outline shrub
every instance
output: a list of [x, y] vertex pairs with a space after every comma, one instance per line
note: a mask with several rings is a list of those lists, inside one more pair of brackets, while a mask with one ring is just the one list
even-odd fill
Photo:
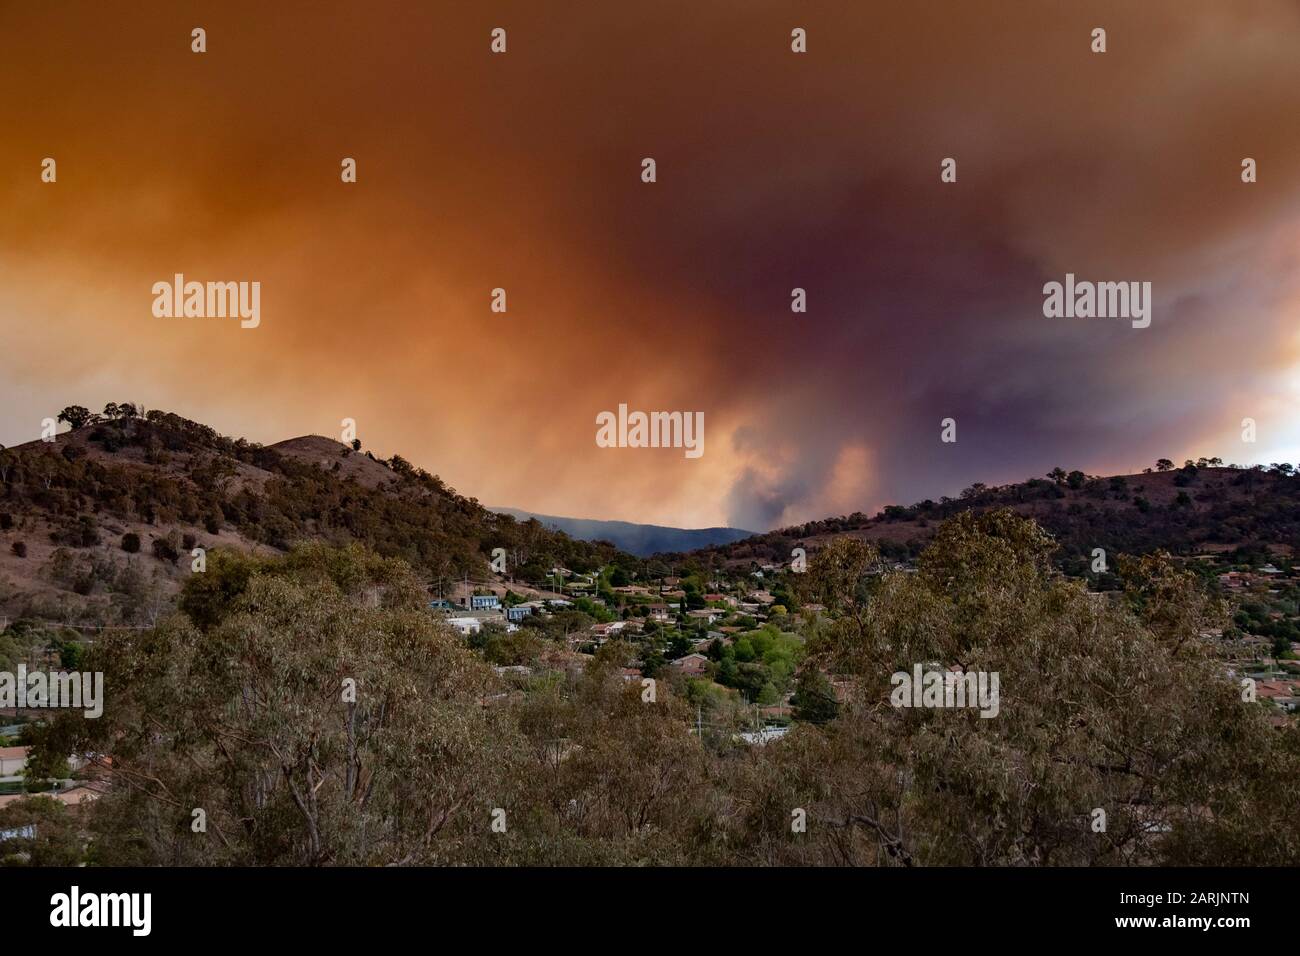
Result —
[[74, 522], [65, 524], [57, 530], [50, 533], [50, 539], [53, 543], [79, 548], [96, 546], [100, 541], [98, 525], [94, 517], [87, 515], [82, 515]]
[[75, 531], [78, 537], [78, 544], [82, 547], [90, 547], [101, 543], [97, 521], [91, 516], [84, 515], [79, 517]]
[[27, 545], [21, 541], [15, 541], [11, 547], [13, 554], [20, 558], [25, 558], [27, 555]]
[[152, 551], [155, 558], [174, 564], [178, 560], [179, 554], [174, 544], [166, 538], [155, 538], [152, 543]]
[[139, 535], [133, 532], [129, 532], [123, 535], [121, 543], [122, 550], [128, 553], [138, 553], [141, 545]]

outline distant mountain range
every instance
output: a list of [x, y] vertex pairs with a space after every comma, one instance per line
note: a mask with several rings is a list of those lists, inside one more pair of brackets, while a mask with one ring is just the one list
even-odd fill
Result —
[[606, 541], [626, 552], [642, 557], [668, 552], [681, 552], [730, 544], [754, 536], [756, 532], [728, 527], [689, 529], [625, 522], [574, 518], [539, 514], [508, 507], [490, 507], [490, 511], [511, 516], [522, 521], [534, 518], [548, 528], [560, 531], [572, 538], [585, 541]]

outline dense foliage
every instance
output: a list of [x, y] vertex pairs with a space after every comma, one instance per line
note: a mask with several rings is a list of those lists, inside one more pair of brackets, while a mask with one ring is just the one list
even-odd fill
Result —
[[[512, 684], [422, 607], [423, 591], [405, 563], [358, 548], [305, 547], [276, 559], [218, 556], [186, 585], [180, 612], [151, 631], [104, 638], [82, 665], [105, 671], [109, 704], [98, 722], [64, 714], [40, 734], [38, 750], [112, 756], [114, 785], [90, 816], [89, 858], [99, 863], [302, 864], [512, 863], [974, 865], [1293, 864], [1300, 860], [1300, 731], [1269, 726], [1266, 704], [1246, 701], [1204, 633], [1225, 614], [1193, 577], [1158, 554], [1123, 564], [1123, 592], [1093, 595], [1052, 567], [1052, 538], [1031, 521], [999, 511], [959, 516], [943, 526], [912, 574], [891, 572], [871, 546], [846, 537], [817, 553], [801, 585], [805, 599], [826, 605], [826, 625], [814, 633], [795, 679], [802, 721], [785, 738], [762, 747], [741, 746], [705, 707], [706, 688], [625, 679], [625, 647], [611, 642], [582, 668], [555, 667]], [[891, 675], [920, 663], [1000, 673], [1001, 711], [989, 720], [970, 710], [891, 707]], [[761, 630], [747, 636], [746, 657], [794, 663], [779, 634]], [[535, 628], [531, 640], [552, 643], [556, 636]], [[204, 810], [206, 831], [194, 830], [195, 809]]]

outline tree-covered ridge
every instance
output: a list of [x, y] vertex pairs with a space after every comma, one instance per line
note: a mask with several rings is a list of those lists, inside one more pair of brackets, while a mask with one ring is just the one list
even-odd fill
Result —
[[1080, 568], [1095, 546], [1136, 555], [1162, 548], [1175, 554], [1190, 554], [1202, 549], [1262, 548], [1271, 545], [1300, 549], [1300, 473], [1289, 463], [1245, 468], [1213, 458], [1185, 462], [1181, 468], [1164, 458], [1140, 474], [1103, 477], [1055, 468], [1044, 477], [1001, 486], [974, 483], [955, 498], [928, 499], [908, 506], [888, 505], [873, 516], [862, 512], [790, 526], [732, 544], [703, 549], [695, 553], [702, 560], [718, 563], [789, 562], [791, 548], [810, 545], [817, 548], [836, 535], [847, 534], [873, 542], [886, 557], [896, 560], [916, 558], [944, 520], [966, 512], [1010, 508], [1033, 519], [1053, 534], [1060, 548], [1058, 559]]
[[[382, 481], [361, 481], [345, 467], [351, 457], [368, 458], [368, 453], [320, 438], [334, 460], [326, 461], [221, 436], [209, 427], [164, 411], [141, 413], [132, 405], [113, 403], [99, 416], [73, 406], [59, 416], [74, 425], [74, 432], [0, 452], [0, 510], [6, 530], [33, 516], [49, 523], [53, 542], [73, 548], [94, 546], [107, 536], [102, 526], [113, 520], [144, 523], [164, 536], [171, 530], [187, 531], [191, 539], [231, 532], [246, 542], [285, 551], [297, 541], [322, 540], [341, 545], [357, 541], [385, 556], [401, 557], [429, 581], [484, 574], [492, 548], [507, 548], [514, 567], [541, 576], [555, 563], [582, 570], [601, 566], [614, 552], [612, 546], [575, 541], [534, 521], [522, 522], [489, 511], [447, 487], [441, 479], [395, 455], [386, 462], [369, 458], [370, 474], [381, 473]], [[182, 544], [179, 533], [170, 545], [174, 553]]]

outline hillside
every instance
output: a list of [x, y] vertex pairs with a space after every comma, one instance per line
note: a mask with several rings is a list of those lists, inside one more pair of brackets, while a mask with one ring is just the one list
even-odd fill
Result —
[[522, 521], [536, 519], [546, 526], [580, 540], [609, 542], [619, 549], [640, 557], [649, 557], [656, 554], [691, 551], [716, 545], [725, 545], [753, 536], [755, 532], [729, 527], [690, 529], [608, 520], [584, 519], [538, 514], [511, 508], [491, 508], [497, 513], [508, 514]]
[[786, 562], [795, 546], [815, 550], [837, 535], [846, 535], [875, 543], [886, 556], [900, 560], [916, 557], [943, 520], [961, 512], [1006, 507], [1032, 518], [1056, 537], [1063, 562], [1079, 564], [1098, 546], [1110, 552], [1145, 553], [1160, 548], [1179, 554], [1267, 548], [1281, 554], [1292, 554], [1300, 544], [1300, 477], [1287, 464], [1275, 469], [1187, 465], [1181, 468], [1105, 477], [1063, 473], [999, 487], [971, 486], [957, 499], [926, 500], [909, 506], [888, 506], [873, 517], [860, 513], [785, 528], [731, 544], [702, 549], [694, 555], [703, 561], [734, 566]]
[[225, 547], [270, 554], [307, 540], [364, 544], [382, 555], [403, 558], [434, 588], [465, 577], [487, 578], [492, 549], [505, 547], [512, 571], [535, 580], [557, 563], [582, 572], [605, 564], [616, 552], [612, 546], [576, 541], [539, 523], [493, 513], [397, 455], [386, 462], [322, 436], [300, 436], [267, 447], [221, 436], [209, 427], [163, 411], [139, 416], [131, 406], [109, 406], [104, 416], [73, 416], [79, 426], [49, 442], [37, 441], [0, 451], [0, 619], [29, 617], [93, 625], [149, 622], [162, 612], [189, 570], [192, 549]]
[[163, 411], [137, 415], [133, 407], [110, 405], [103, 416], [75, 416], [77, 427], [50, 442], [34, 441], [0, 453], [0, 619], [38, 618], [93, 625], [149, 622], [165, 611], [189, 568], [192, 549], [232, 548], [271, 555], [304, 540], [364, 544], [382, 555], [406, 559], [430, 587], [442, 593], [457, 579], [489, 579], [488, 560], [494, 548], [506, 548], [511, 578], [540, 581], [555, 564], [584, 573], [616, 560], [632, 569], [641, 555], [679, 547], [693, 563], [739, 567], [788, 561], [793, 547], [815, 550], [839, 534], [873, 541], [890, 559], [915, 557], [943, 520], [964, 511], [1008, 507], [1034, 519], [1057, 537], [1062, 562], [1080, 571], [1094, 548], [1137, 554], [1161, 548], [1180, 554], [1267, 548], [1288, 555], [1300, 544], [1300, 479], [1288, 465], [1266, 470], [1189, 464], [1182, 468], [1108, 477], [1063, 472], [1002, 487], [974, 485], [958, 497], [830, 519], [686, 551], [693, 535], [745, 534], [735, 529], [679, 529], [545, 517], [523, 519], [489, 510], [396, 455], [386, 462], [322, 436], [303, 436], [264, 446], [221, 436], [211, 428]]

